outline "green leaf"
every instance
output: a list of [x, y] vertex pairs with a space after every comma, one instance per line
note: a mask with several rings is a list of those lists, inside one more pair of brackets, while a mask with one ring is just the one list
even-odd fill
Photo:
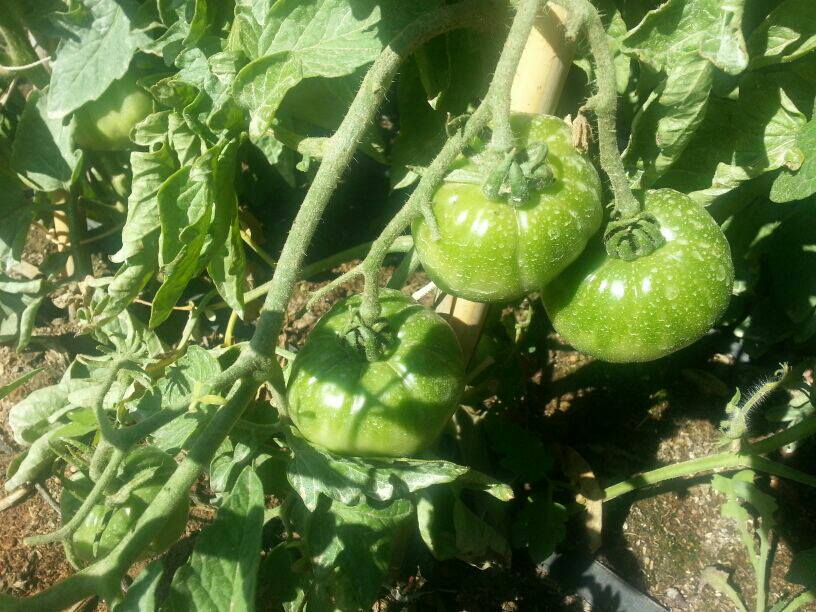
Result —
[[648, 188], [678, 159], [703, 119], [716, 67], [734, 76], [746, 69], [748, 58], [741, 29], [744, 0], [723, 4], [717, 0], [670, 0], [658, 8], [648, 13], [640, 24], [623, 39], [624, 51], [636, 57], [657, 73], [665, 73], [666, 77], [651, 94], [635, 116], [630, 143], [625, 153], [625, 162], [633, 168], [638, 188]]
[[30, 200], [24, 196], [23, 186], [16, 176], [0, 167], [0, 218], [4, 219], [0, 230], [0, 272], [6, 272], [14, 263], [19, 262], [27, 236], [30, 224], [34, 217], [34, 208]]
[[304, 583], [308, 574], [294, 571], [293, 566], [295, 561], [289, 550], [288, 543], [283, 542], [272, 549], [262, 561], [259, 571], [259, 598], [270, 599], [285, 606], [287, 610], [291, 609], [285, 604], [291, 604], [294, 610], [300, 610], [305, 600], [305, 594]]
[[482, 560], [491, 553], [506, 558], [509, 554], [509, 546], [504, 536], [500, 532], [498, 527], [504, 523], [503, 509], [492, 506], [500, 504], [496, 499], [475, 494], [470, 503], [477, 505], [478, 512], [474, 512], [463, 498], [463, 492], [459, 487], [443, 486], [435, 486], [420, 491], [417, 495], [417, 519], [420, 536], [435, 558], [440, 560], [459, 558], [468, 561]]
[[318, 505], [320, 493], [346, 505], [361, 503], [367, 497], [380, 501], [387, 501], [408, 495], [437, 484], [455, 483], [461, 486], [485, 491], [500, 500], [512, 499], [512, 489], [481, 473], [464, 466], [441, 460], [397, 459], [365, 459], [335, 455], [325, 450], [314, 447], [293, 433], [287, 438], [295, 456], [288, 469], [289, 481], [308, 509], [313, 511]]
[[781, 203], [805, 199], [816, 192], [816, 118], [812, 118], [809, 122], [802, 127], [796, 136], [795, 147], [804, 159], [798, 169], [791, 170], [784, 166], [771, 187], [770, 197], [772, 201]]
[[69, 397], [71, 393], [92, 385], [92, 381], [88, 379], [69, 380], [34, 391], [11, 408], [8, 415], [8, 422], [13, 434], [15, 441], [19, 444], [27, 446], [42, 436], [53, 424], [59, 418], [68, 410], [77, 407], [69, 405]]
[[543, 496], [535, 496], [526, 500], [524, 505], [515, 519], [513, 525], [514, 544], [519, 547], [527, 547], [532, 561], [539, 564], [544, 561], [554, 553], [557, 545], [566, 538], [566, 522], [568, 518], [568, 514], [564, 506]]
[[43, 367], [39, 367], [29, 371], [4, 386], [0, 387], [0, 400], [4, 398], [20, 387], [24, 385], [40, 372], [44, 370], [44, 365]]
[[136, 29], [133, 17], [139, 6], [131, 0], [82, 0], [82, 4], [63, 17], [62, 24], [69, 34], [61, 38], [52, 67], [52, 75], [47, 109], [49, 118], [62, 118], [86, 103], [99, 98], [112, 82], [125, 74], [136, 51], [151, 40], [146, 34]]
[[164, 567], [162, 559], [157, 559], [146, 566], [137, 576], [133, 582], [128, 588], [124, 598], [114, 606], [112, 612], [154, 612], [157, 608], [156, 592], [164, 572]]
[[221, 250], [237, 214], [237, 203], [234, 187], [234, 178], [237, 145], [235, 141], [226, 141], [215, 145], [191, 165], [183, 167], [167, 179], [158, 191], [157, 199], [161, 224], [161, 234], [159, 242], [159, 260], [165, 279], [154, 298], [151, 313], [150, 326], [155, 327], [167, 318], [190, 280], [202, 272], [214, 254]]
[[7, 343], [15, 340], [18, 351], [24, 349], [28, 344], [32, 335], [37, 313], [49, 286], [41, 279], [30, 281], [15, 280], [0, 276], [0, 343]]
[[[396, 188], [407, 187], [419, 177], [409, 166], [427, 166], [446, 140], [445, 124], [450, 118], [459, 116], [468, 111], [470, 105], [479, 100], [487, 89], [498, 54], [497, 37], [469, 29], [451, 31], [426, 43], [402, 66], [397, 86], [397, 101], [399, 110], [400, 128], [391, 148], [391, 184]], [[497, 14], [497, 20], [503, 20], [505, 15]], [[469, 66], [466, 71], [461, 66]]]
[[128, 213], [126, 223], [122, 231], [122, 248], [110, 258], [115, 262], [123, 262], [107, 290], [109, 298], [99, 316], [102, 321], [116, 316], [139, 294], [158, 269], [158, 249], [160, 226], [157, 197], [160, 187], [175, 171], [177, 166], [168, 147], [164, 145], [154, 151], [146, 152], [134, 151], [131, 155], [131, 164], [133, 176], [131, 192], [128, 198]]
[[40, 480], [51, 466], [57, 455], [51, 446], [61, 440], [80, 437], [96, 430], [96, 422], [89, 410], [85, 410], [86, 415], [81, 415], [82, 409], [77, 414], [75, 419], [71, 418], [70, 423], [56, 424], [51, 430], [44, 433], [31, 444], [21, 461], [17, 463], [14, 471], [3, 485], [7, 491], [12, 491], [27, 482], [36, 482]]
[[[157, 383], [156, 388], [145, 394], [138, 404], [138, 411], [146, 416], [160, 410], [164, 407], [175, 405], [194, 392], [198, 388], [202, 394], [208, 387], [211, 380], [221, 372], [217, 359], [211, 353], [196, 345], [188, 346], [187, 352], [170, 367], [163, 378]], [[153, 435], [155, 444], [173, 455], [183, 448], [199, 428], [204, 426], [212, 414], [212, 409], [199, 406], [195, 411], [188, 412], [160, 428]]]
[[773, 64], [793, 61], [816, 48], [816, 15], [813, 10], [813, 3], [809, 0], [783, 0], [750, 35], [748, 42], [751, 58], [749, 68], [754, 69]]
[[319, 598], [342, 610], [370, 609], [385, 578], [402, 532], [407, 528], [414, 513], [413, 504], [408, 500], [396, 500], [385, 506], [374, 506], [363, 503], [352, 506], [324, 499], [310, 518], [305, 540], [312, 559], [317, 583], [315, 587]]
[[241, 20], [243, 48], [252, 61], [237, 74], [233, 87], [237, 102], [250, 112], [250, 136], [253, 140], [262, 136], [270, 126], [285, 94], [305, 77], [337, 77], [352, 73], [355, 69], [372, 61], [380, 53], [381, 45], [374, 26], [380, 19], [380, 9], [369, 2], [357, 2], [346, 0], [307, 0], [300, 2], [285, 1], [269, 7], [255, 9], [242, 2], [237, 9]]
[[219, 510], [213, 523], [202, 531], [198, 538], [189, 562], [177, 570], [173, 578], [170, 595], [163, 609], [171, 610], [224, 611], [254, 610], [256, 584], [260, 558], [264, 508], [262, 484], [249, 465], [240, 475], [234, 487]]
[[246, 263], [243, 242], [241, 238], [238, 217], [234, 214], [227, 238], [219, 250], [215, 252], [207, 267], [207, 271], [214, 284], [220, 296], [224, 299], [225, 303], [243, 319], [245, 315], [244, 310], [244, 280]]
[[17, 128], [12, 150], [11, 167], [43, 191], [52, 191], [68, 187], [71, 181], [73, 173], [79, 162], [80, 157], [74, 150], [71, 134], [73, 129], [73, 121], [66, 125], [59, 119], [48, 118], [46, 108], [50, 94], [34, 90], [29, 94], [24, 111]]

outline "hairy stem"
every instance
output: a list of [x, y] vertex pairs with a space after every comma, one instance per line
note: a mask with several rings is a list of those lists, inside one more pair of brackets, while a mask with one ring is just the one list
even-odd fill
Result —
[[586, 103], [596, 116], [598, 127], [598, 140], [601, 166], [609, 179], [614, 198], [614, 205], [617, 216], [623, 219], [634, 217], [640, 212], [641, 206], [632, 193], [618, 146], [616, 123], [617, 111], [617, 96], [616, 73], [605, 30], [597, 9], [587, 0], [566, 0], [564, 3], [578, 19], [581, 19], [587, 38], [595, 67], [594, 75], [597, 85], [597, 93]]
[[[339, 265], [355, 259], [363, 258], [371, 248], [372, 242], [364, 242], [304, 266], [301, 271], [300, 279], [308, 279], [327, 272]], [[272, 285], [272, 281], [268, 281], [245, 293], [244, 298], [247, 304], [265, 296]], [[389, 253], [406, 253], [413, 247], [413, 239], [409, 236], [400, 236], [389, 248]], [[229, 307], [225, 302], [218, 302], [209, 307], [210, 310], [217, 310]]]
[[[496, 74], [483, 101], [467, 121], [464, 129], [454, 134], [445, 144], [423, 174], [408, 200], [373, 243], [370, 252], [362, 264], [365, 283], [361, 313], [365, 322], [371, 322], [380, 316], [378, 274], [389, 245], [406, 229], [412, 220], [431, 200], [434, 192], [443, 179], [451, 165], [461, 153], [465, 146], [486, 127], [492, 117], [495, 121], [497, 109], [508, 120], [507, 127], [509, 131], [510, 94], [513, 78], [535, 19], [540, 0], [523, 0], [520, 4], [498, 62]], [[498, 106], [494, 106], [494, 100], [499, 100]], [[512, 133], [509, 137], [512, 146]]]
[[327, 204], [366, 129], [373, 119], [401, 63], [414, 49], [427, 40], [452, 28], [479, 24], [490, 18], [492, 3], [481, 0], [468, 1], [445, 7], [421, 17], [410, 25], [385, 48], [366, 75], [357, 94], [339, 128], [326, 144], [323, 159], [307, 194], [299, 210], [278, 261], [256, 330], [250, 342], [256, 352], [263, 355], [274, 354], [285, 311], [301, 269], [306, 250], [317, 227]]
[[126, 454], [123, 450], [115, 449], [109, 458], [108, 462], [88, 495], [83, 501], [79, 508], [72, 518], [59, 529], [50, 533], [26, 538], [24, 541], [27, 546], [35, 546], [69, 538], [80, 526], [95, 505], [99, 502], [107, 487], [116, 475], [119, 467], [124, 459]]
[[816, 434], [816, 415], [802, 422], [765, 439], [750, 445], [742, 452], [725, 452], [666, 466], [637, 475], [609, 487], [605, 491], [604, 501], [610, 501], [627, 493], [672, 479], [688, 477], [710, 470], [751, 468], [799, 482], [816, 488], [816, 477], [804, 473], [761, 456], [794, 442]]
[[492, 132], [491, 145], [499, 151], [509, 151], [513, 146], [513, 136], [510, 123], [511, 103], [511, 91], [513, 82], [522, 53], [527, 42], [535, 20], [541, 0], [525, 0], [520, 2], [492, 81], [490, 98], [492, 118]]

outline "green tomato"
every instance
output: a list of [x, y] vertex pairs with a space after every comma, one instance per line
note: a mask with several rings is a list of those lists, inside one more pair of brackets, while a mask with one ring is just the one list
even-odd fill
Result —
[[[504, 302], [517, 299], [532, 291], [538, 291], [568, 266], [584, 249], [591, 236], [599, 229], [602, 218], [599, 177], [591, 163], [572, 146], [571, 131], [564, 121], [553, 116], [513, 115], [512, 126], [519, 145], [527, 147], [537, 142], [545, 142], [548, 146], [547, 162], [555, 178], [548, 186], [534, 193], [525, 205], [516, 206], [504, 201], [492, 201], [485, 196], [481, 184], [444, 182], [433, 195], [432, 208], [440, 230], [439, 240], [434, 240], [427, 224], [421, 216], [415, 220], [412, 229], [418, 256], [426, 272], [436, 285], [452, 295], [478, 302]], [[473, 165], [467, 160], [461, 160], [459, 166], [467, 169]]]
[[129, 136], [134, 126], [152, 112], [152, 98], [137, 84], [135, 75], [127, 74], [122, 78], [113, 82], [109, 88], [96, 100], [83, 105], [76, 113], [76, 129], [74, 135], [75, 144], [84, 149], [95, 151], [113, 151], [130, 149], [134, 146]]
[[438, 436], [455, 410], [464, 387], [464, 362], [457, 339], [448, 323], [437, 314], [398, 291], [381, 289], [381, 316], [388, 322], [391, 338], [380, 360], [369, 362], [345, 342], [344, 334], [352, 309], [360, 307], [361, 296], [353, 296], [337, 303], [317, 324], [293, 362], [288, 385], [289, 416], [305, 438], [334, 452], [359, 456], [409, 456], [430, 445]]
[[606, 361], [627, 363], [653, 360], [690, 345], [704, 335], [724, 312], [730, 300], [734, 274], [729, 245], [719, 226], [707, 211], [684, 194], [668, 189], [647, 192], [644, 209], [658, 220], [666, 243], [651, 254], [631, 261], [609, 257], [600, 240], [542, 292], [544, 304], [556, 330], [564, 340], [580, 351]]
[[[108, 493], [94, 506], [67, 543], [75, 557], [86, 564], [105, 556], [129, 533], [143, 512], [156, 496], [176, 468], [176, 463], [170, 455], [153, 446], [144, 446], [134, 449], [124, 460]], [[188, 518], [188, 500], [186, 496], [166, 519], [165, 523], [143, 553], [142, 558], [160, 554], [169, 548], [183, 533]], [[67, 522], [76, 512], [92, 487], [91, 481], [80, 472], [66, 482], [60, 500], [63, 522]], [[146, 478], [135, 486], [124, 499], [117, 499], [117, 493], [135, 478]]]

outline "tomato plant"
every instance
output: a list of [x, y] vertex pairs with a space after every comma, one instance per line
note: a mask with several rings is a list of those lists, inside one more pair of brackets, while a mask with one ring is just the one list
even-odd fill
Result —
[[347, 345], [346, 336], [353, 309], [360, 306], [361, 296], [355, 296], [338, 302], [317, 324], [293, 363], [288, 386], [289, 415], [306, 439], [341, 454], [379, 456], [411, 456], [426, 448], [436, 439], [455, 409], [463, 388], [464, 367], [460, 348], [452, 329], [440, 316], [398, 291], [382, 291], [381, 297], [384, 344], [381, 357], [371, 363], [358, 349]]
[[[136, 449], [127, 457], [121, 466], [117, 477], [111, 485], [110, 495], [95, 504], [66, 544], [76, 558], [85, 563], [104, 557], [129, 533], [144, 510], [153, 500], [177, 465], [170, 455], [153, 446], [144, 446]], [[161, 554], [173, 544], [183, 532], [187, 522], [188, 501], [185, 496], [167, 517], [161, 529], [143, 552], [144, 557]], [[60, 502], [63, 520], [67, 522], [73, 517], [93, 486], [91, 481], [82, 472], [76, 472], [65, 485]]]
[[120, 79], [113, 82], [99, 98], [82, 106], [75, 114], [76, 124], [74, 139], [79, 147], [93, 151], [120, 151], [134, 147], [129, 135], [135, 126], [152, 112], [152, 99], [143, 88], [139, 86], [135, 75], [129, 73]]
[[[516, 115], [512, 120], [517, 146], [525, 150], [544, 143], [548, 150], [545, 161], [552, 174], [552, 180], [531, 194], [528, 200], [517, 205], [508, 202], [506, 197], [494, 200], [486, 196], [480, 182], [461, 182], [454, 177], [449, 178], [434, 192], [432, 208], [439, 228], [439, 236], [435, 238], [423, 217], [416, 218], [412, 226], [417, 252], [425, 270], [436, 284], [452, 295], [480, 302], [505, 302], [517, 299], [546, 285], [583, 251], [589, 239], [601, 225], [600, 181], [591, 163], [573, 147], [569, 127], [557, 117]], [[455, 167], [462, 174], [476, 170], [475, 164], [463, 158]]]
[[730, 300], [734, 274], [729, 246], [720, 228], [708, 212], [683, 194], [670, 190], [648, 191], [644, 208], [658, 220], [665, 243], [649, 255], [629, 261], [609, 256], [599, 242], [544, 290], [542, 297], [555, 328], [567, 342], [583, 352], [607, 361], [632, 362], [653, 360], [687, 346], [702, 337], [722, 316]]
[[[774, 556], [775, 523], [785, 521], [780, 549], [811, 546], [812, 441], [816, 433], [812, 372], [816, 347], [816, 79], [813, 0], [763, 2], [700, 0], [304, 0], [286, 2], [238, 0], [0, 0], [0, 424], [5, 471], [0, 509], [1, 610], [59, 610], [97, 604], [118, 610], [482, 608], [561, 609], [581, 578], [542, 591], [539, 572], [569, 542], [601, 542], [601, 555], [618, 573], [592, 570], [591, 552], [578, 564], [599, 581], [590, 608], [639, 599], [612, 577], [634, 580], [663, 606], [714, 609], [754, 592], [756, 610], [790, 612], [816, 600], [815, 568], [808, 549]], [[667, 521], [624, 560], [597, 527], [607, 508], [636, 533], [649, 533], [651, 515], [617, 498], [663, 483], [681, 489], [691, 481], [716, 490], [748, 551], [729, 581], [713, 546], [681, 521]], [[699, 515], [700, 526], [718, 524], [720, 508], [694, 505], [699, 496], [668, 495], [678, 516]], [[785, 480], [785, 512], [777, 512], [770, 476]], [[689, 578], [669, 597], [664, 567]], [[61, 524], [46, 532], [44, 516], [62, 504]], [[779, 560], [794, 559], [784, 588]], [[743, 397], [737, 385], [760, 379]]]

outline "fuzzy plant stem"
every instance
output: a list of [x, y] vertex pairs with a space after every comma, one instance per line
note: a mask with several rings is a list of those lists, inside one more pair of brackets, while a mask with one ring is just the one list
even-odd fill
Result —
[[[498, 110], [507, 122], [506, 126], [509, 131], [509, 108], [510, 92], [514, 75], [534, 22], [541, 0], [523, 0], [520, 4], [497, 65], [496, 76], [492, 82], [484, 99], [476, 110], [468, 119], [463, 130], [458, 131], [449, 139], [422, 175], [416, 187], [402, 209], [394, 216], [380, 235], [373, 243], [370, 251], [362, 265], [365, 282], [361, 312], [364, 322], [371, 323], [380, 316], [379, 293], [379, 270], [390, 246], [431, 200], [434, 192], [443, 179], [451, 165], [461, 153], [465, 146], [483, 130]], [[498, 105], [494, 104], [494, 100], [500, 100]]]
[[489, 97], [491, 108], [493, 133], [491, 139], [491, 146], [501, 151], [508, 151], [512, 149], [514, 141], [510, 122], [511, 104], [511, 90], [521, 56], [526, 45], [540, 6], [541, 0], [525, 0], [519, 3], [516, 15], [507, 38], [500, 58], [497, 64], [492, 82]]
[[366, 75], [346, 115], [335, 134], [326, 143], [321, 164], [299, 210], [283, 248], [273, 275], [272, 284], [262, 309], [259, 322], [250, 344], [258, 354], [273, 354], [289, 300], [300, 272], [308, 245], [321, 219], [326, 206], [365, 131], [372, 121], [402, 61], [423, 42], [453, 28], [485, 23], [495, 11], [495, 4], [483, 1], [469, 1], [445, 7], [421, 17], [410, 25], [385, 48]]
[[641, 210], [640, 204], [632, 193], [618, 146], [616, 123], [617, 109], [617, 96], [616, 73], [605, 30], [597, 9], [587, 0], [566, 0], [562, 2], [581, 23], [586, 35], [595, 68], [594, 74], [597, 84], [597, 92], [588, 100], [587, 105], [595, 114], [598, 127], [598, 140], [601, 166], [608, 177], [614, 198], [614, 207], [618, 217], [624, 219], [635, 217]]
[[108, 462], [90, 492], [84, 500], [79, 508], [70, 520], [57, 530], [50, 533], [26, 538], [24, 543], [28, 546], [35, 546], [70, 538], [86, 518], [95, 505], [100, 501], [105, 490], [117, 474], [118, 469], [125, 457], [126, 453], [116, 448], [109, 458]]
[[725, 452], [666, 466], [637, 475], [609, 487], [605, 491], [604, 502], [610, 501], [627, 493], [673, 479], [688, 477], [712, 470], [729, 470], [749, 468], [786, 478], [816, 488], [816, 477], [804, 473], [761, 456], [797, 441], [816, 435], [816, 415], [801, 422], [761, 441], [750, 444], [744, 450], [737, 452]]

